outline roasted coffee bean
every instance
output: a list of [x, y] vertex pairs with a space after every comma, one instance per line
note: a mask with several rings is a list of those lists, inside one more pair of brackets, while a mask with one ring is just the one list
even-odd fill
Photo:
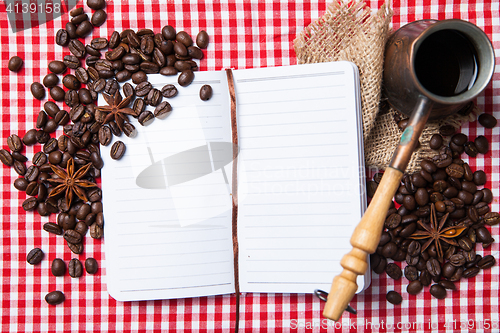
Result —
[[50, 96], [56, 101], [63, 101], [65, 97], [65, 92], [62, 88], [58, 86], [53, 86], [49, 91]]
[[38, 177], [39, 173], [39, 170], [37, 166], [36, 165], [32, 165], [28, 167], [28, 168], [25, 175], [26, 180], [29, 182], [35, 181]]
[[100, 212], [96, 214], [95, 222], [98, 227], [103, 228], [104, 226], [104, 216], [102, 212]]
[[421, 249], [421, 245], [418, 241], [414, 240], [409, 244], [407, 252], [411, 256], [418, 256], [420, 253]]
[[149, 37], [145, 37], [141, 39], [140, 49], [143, 54], [149, 55], [153, 52], [154, 48], [154, 42], [153, 38]]
[[115, 76], [117, 81], [119, 82], [123, 82], [128, 81], [131, 77], [132, 74], [127, 70], [125, 69], [126, 70], [119, 71]]
[[146, 110], [140, 113], [138, 119], [139, 123], [143, 126], [146, 126], [153, 122], [155, 118], [154, 114], [151, 112]]
[[461, 178], [463, 176], [464, 172], [464, 171], [463, 167], [457, 164], [453, 163], [446, 167], [446, 173], [451, 177]]
[[57, 305], [62, 303], [65, 301], [65, 297], [63, 293], [60, 291], [52, 291], [45, 296], [45, 301], [50, 305]]
[[200, 49], [204, 49], [207, 48], [209, 41], [209, 37], [206, 31], [203, 30], [199, 32], [196, 38], [196, 44]]
[[131, 77], [134, 84], [138, 84], [147, 81], [147, 75], [143, 71], [140, 71], [133, 73]]
[[159, 65], [153, 62], [149, 61], [143, 61], [140, 65], [140, 70], [141, 70], [147, 74], [153, 74], [158, 73], [160, 69]]
[[213, 92], [212, 87], [209, 85], [203, 85], [201, 88], [199, 93], [200, 97], [201, 100], [205, 101], [209, 100], [212, 96]]
[[78, 15], [71, 18], [71, 22], [74, 24], [78, 27], [79, 25], [85, 21], [89, 22], [88, 21], [88, 15], [86, 13], [82, 12], [82, 13]]
[[18, 152], [23, 149], [23, 145], [22, 141], [18, 135], [14, 134], [11, 134], [7, 139], [7, 144], [10, 150], [14, 152]]
[[26, 194], [30, 196], [36, 196], [38, 193], [38, 189], [40, 185], [36, 182], [38, 181], [32, 181], [28, 183], [26, 189]]
[[44, 86], [40, 83], [39, 82], [35, 82], [31, 84], [30, 89], [33, 96], [35, 98], [39, 100], [41, 100], [45, 98], [45, 90]]
[[84, 248], [82, 243], [79, 243], [75, 244], [67, 242], [67, 245], [68, 247], [71, 251], [72, 252], [76, 254], [80, 254], [82, 253]]
[[72, 229], [67, 229], [69, 230], [65, 230], [63, 237], [68, 243], [72, 243], [74, 244], [79, 243], [82, 241], [82, 237], [79, 233]]
[[91, 104], [93, 101], [92, 97], [89, 90], [86, 88], [81, 88], [78, 93], [79, 99], [81, 103], [86, 104]]
[[497, 225], [500, 221], [500, 214], [496, 212], [487, 212], [484, 217], [483, 220], [485, 224], [492, 226]]
[[484, 113], [478, 117], [478, 121], [483, 127], [488, 128], [492, 128], [496, 126], [497, 122], [497, 120], [493, 115]]
[[135, 137], [137, 134], [137, 130], [136, 130], [134, 125], [133, 125], [129, 122], [125, 122], [122, 127], [123, 128], [123, 132], [126, 136], [131, 137]]
[[174, 28], [170, 25], [167, 25], [162, 28], [162, 33], [163, 37], [167, 40], [175, 40], [176, 38], [176, 32]]
[[488, 141], [485, 136], [480, 135], [474, 140], [474, 144], [478, 152], [478, 153], [485, 154], [487, 153], [489, 149], [489, 145]]
[[439, 134], [434, 134], [431, 138], [429, 142], [430, 149], [437, 150], [442, 147], [443, 143], [443, 139], [441, 135]]
[[445, 298], [447, 293], [445, 288], [441, 285], [439, 284], [435, 284], [431, 286], [430, 291], [431, 295], [438, 299], [443, 299]]
[[198, 47], [194, 46], [190, 46], [187, 48], [188, 54], [188, 56], [195, 59], [202, 59], [203, 57], [203, 52]]
[[43, 149], [43, 151], [47, 154], [48, 154], [58, 149], [58, 144], [57, 139], [53, 138], [51, 138], [44, 144]]
[[62, 235], [63, 232], [61, 227], [55, 223], [51, 222], [47, 222], [43, 225], [43, 229], [48, 232], [54, 234], [58, 235]]
[[83, 7], [80, 7], [76, 8], [70, 11], [70, 15], [71, 17], [75, 17], [84, 13]]
[[14, 162], [14, 160], [10, 152], [5, 149], [1, 149], [0, 152], [0, 160], [4, 165], [8, 166], [12, 166]]
[[422, 160], [420, 164], [423, 170], [424, 170], [431, 174], [435, 173], [437, 170], [437, 168], [433, 162], [429, 160], [425, 159], [423, 160]]
[[65, 274], [66, 270], [66, 265], [62, 259], [58, 258], [57, 258], [53, 260], [51, 266], [51, 273], [55, 276], [62, 276]]
[[71, 74], [69, 74], [64, 76], [62, 81], [64, 86], [69, 89], [77, 90], [79, 89], [81, 84], [79, 80], [73, 75]]
[[85, 269], [88, 274], [93, 274], [97, 273], [98, 269], [98, 264], [96, 259], [91, 257], [85, 260]]
[[37, 207], [38, 203], [37, 199], [34, 197], [28, 197], [22, 204], [22, 208], [26, 211], [31, 211], [35, 209]]
[[438, 260], [433, 258], [428, 260], [426, 266], [427, 270], [433, 277], [440, 276], [441, 272], [441, 266]]
[[[83, 38], [90, 34], [92, 32], [93, 28], [93, 24], [92, 24], [87, 20], [85, 20], [82, 22], [77, 26], [76, 33], [78, 36]], [[85, 14], [81, 14], [86, 16], [88, 16]]]
[[166, 98], [170, 98], [175, 97], [178, 93], [178, 91], [174, 84], [168, 84], [161, 88], [161, 94]]
[[109, 128], [110, 128], [113, 135], [117, 136], [121, 136], [122, 133], [121, 130], [116, 123], [117, 122], [112, 121], [108, 123]]
[[86, 235], [88, 228], [84, 221], [78, 221], [74, 229], [77, 232], [84, 237]]
[[13, 159], [18, 161], [22, 163], [26, 162], [28, 160], [26, 156], [25, 156], [19, 152], [15, 152], [15, 151], [11, 153], [11, 155]]
[[172, 108], [170, 104], [166, 101], [164, 101], [157, 106], [154, 111], [154, 115], [156, 118], [163, 119], [167, 117], [170, 113], [172, 110]]
[[180, 85], [183, 87], [189, 86], [192, 82], [194, 79], [194, 74], [192, 70], [185, 70], [179, 75], [178, 80], [179, 85]]
[[480, 170], [476, 171], [475, 171], [473, 175], [473, 181], [476, 185], [480, 186], [485, 184], [487, 180], [486, 174], [484, 171]]
[[487, 255], [482, 258], [482, 260], [481, 258], [477, 264], [480, 269], [486, 269], [490, 268], [495, 265], [496, 261], [496, 259], [491, 255]]
[[111, 35], [109, 39], [108, 47], [111, 49], [113, 49], [117, 47], [121, 41], [119, 33], [116, 31], [114, 31]]
[[189, 34], [188, 33], [184, 31], [181, 31], [176, 34], [176, 41], [180, 43], [186, 47], [193, 45], [193, 41]]
[[121, 141], [116, 141], [112, 146], [110, 151], [110, 155], [112, 159], [117, 160], [121, 159], [123, 156], [125, 152], [126, 148], [125, 144]]
[[105, 0], [87, 0], [87, 2], [86, 2], [88, 7], [95, 10], [103, 9], [104, 8], [106, 4]]
[[476, 157], [478, 153], [478, 151], [474, 143], [470, 141], [465, 144], [465, 153], [471, 157]]
[[439, 128], [439, 133], [443, 136], [451, 136], [455, 134], [456, 130], [456, 129], [454, 126], [450, 125], [444, 125]]
[[[487, 230], [484, 226], [482, 227], [478, 227], [480, 228], [476, 229], [476, 233], [477, 241], [480, 242], [488, 242], [491, 238], [491, 234], [488, 229]], [[22, 179], [21, 177], [20, 179]]]
[[58, 126], [57, 120], [53, 119], [48, 119], [44, 127], [43, 126], [43, 131], [44, 132], [40, 133], [42, 131], [37, 132], [37, 140], [39, 143], [43, 143], [47, 142], [50, 138], [49, 133], [52, 133], [57, 130]]
[[418, 281], [419, 275], [417, 268], [414, 266], [409, 265], [405, 267], [404, 272], [404, 276], [410, 281]]
[[158, 89], [154, 88], [150, 90], [148, 94], [145, 98], [145, 102], [149, 105], [154, 106], [159, 106], [160, 103], [162, 99], [162, 97], [161, 93]]
[[166, 76], [170, 76], [177, 75], [178, 72], [176, 68], [172, 66], [166, 66], [162, 68], [161, 68], [159, 72], [161, 74]]
[[110, 95], [114, 95], [119, 89], [120, 87], [118, 82], [117, 81], [113, 79], [114, 80], [108, 80], [106, 83], [104, 90], [104, 92]]
[[391, 263], [386, 265], [385, 270], [388, 276], [395, 280], [397, 280], [401, 278], [402, 276], [402, 272], [400, 267], [394, 263]]
[[463, 146], [468, 140], [467, 136], [465, 134], [461, 133], [457, 133], [452, 136], [450, 141], [459, 146]]
[[52, 73], [48, 73], [44, 78], [42, 82], [45, 87], [50, 88], [57, 85], [59, 82], [59, 78], [56, 74]]
[[388, 242], [388, 243], [384, 245], [381, 251], [381, 253], [384, 257], [389, 258], [390, 258], [395, 255], [398, 249], [397, 245], [396, 244], [392, 242]]
[[91, 161], [93, 166], [98, 169], [100, 169], [102, 168], [104, 163], [98, 152], [92, 152], [90, 158]]
[[122, 58], [126, 53], [126, 51], [124, 47], [120, 45], [116, 48], [110, 51], [107, 51], [105, 55], [106, 59], [110, 61], [114, 61]]
[[70, 51], [75, 57], [80, 58], [84, 58], [86, 54], [86, 50], [84, 44], [80, 41], [77, 39], [72, 39], [69, 43], [68, 47]]
[[107, 15], [105, 11], [101, 9], [98, 10], [93, 13], [91, 20], [92, 25], [96, 27], [100, 27], [106, 21]]
[[409, 223], [400, 231], [399, 235], [406, 238], [410, 236], [415, 232], [417, 228], [417, 224], [415, 223]]
[[394, 305], [398, 305], [402, 303], [403, 299], [401, 295], [398, 292], [394, 291], [389, 291], [386, 296], [387, 301], [392, 304]]
[[72, 107], [79, 104], [80, 101], [79, 100], [78, 92], [75, 90], [68, 90], [65, 95], [65, 99], [64, 101], [67, 106]]
[[443, 277], [448, 278], [452, 277], [454, 274], [456, 270], [456, 267], [449, 262], [447, 262], [443, 265], [442, 269], [442, 273]]
[[59, 29], [56, 34], [56, 44], [60, 46], [66, 46], [70, 40], [68, 32], [64, 29]]
[[49, 61], [48, 68], [52, 73], [57, 74], [61, 74], [66, 71], [66, 64], [62, 61], [56, 60], [54, 60], [50, 62]]
[[98, 222], [94, 222], [90, 227], [89, 230], [90, 236], [94, 239], [99, 239], [101, 238], [103, 234], [103, 229], [96, 223]]
[[480, 271], [479, 267], [474, 266], [472, 267], [467, 269], [463, 271], [462, 277], [467, 278], [471, 278], [476, 276]]
[[39, 248], [33, 248], [27, 255], [27, 262], [32, 265], [34, 265], [38, 264], [43, 260], [44, 256], [44, 252]]
[[410, 195], [406, 195], [403, 200], [403, 204], [407, 210], [411, 211], [415, 209], [416, 209], [416, 204], [417, 206], [414, 196]]
[[111, 142], [112, 138], [112, 134], [110, 128], [107, 126], [101, 126], [98, 133], [100, 145], [106, 146]]
[[77, 28], [75, 24], [71, 22], [67, 22], [65, 26], [65, 29], [68, 34], [68, 37], [71, 39], [79, 38], [78, 37], [76, 33], [76, 28]]
[[16, 189], [20, 191], [25, 191], [29, 183], [25, 178], [21, 177], [16, 179], [13, 184]]
[[475, 183], [474, 185], [474, 182], [463, 181], [462, 184], [462, 190], [466, 191], [472, 194], [476, 192], [477, 191], [477, 187]]
[[422, 283], [418, 280], [412, 280], [407, 287], [407, 292], [412, 295], [417, 295], [421, 291], [423, 287]]
[[74, 259], [71, 259], [68, 265], [68, 271], [69, 275], [73, 278], [77, 278], [81, 276], [83, 273], [83, 267], [81, 263], [77, 258], [72, 258]]

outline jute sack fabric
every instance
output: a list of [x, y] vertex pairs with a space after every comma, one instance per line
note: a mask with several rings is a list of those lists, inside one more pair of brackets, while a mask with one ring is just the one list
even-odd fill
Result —
[[[299, 63], [313, 63], [344, 60], [352, 62], [357, 65], [360, 75], [362, 113], [363, 117], [363, 130], [365, 161], [367, 167], [381, 169], [385, 169], [388, 165], [397, 146], [402, 132], [394, 119], [399, 112], [391, 108], [385, 108], [382, 112], [380, 106], [384, 101], [382, 94], [382, 86], [384, 51], [386, 41], [391, 32], [390, 23], [392, 16], [392, 11], [389, 3], [384, 3], [378, 11], [372, 12], [363, 1], [357, 0], [347, 2], [342, 0], [337, 0], [329, 5], [324, 15], [304, 29], [294, 40], [294, 46], [297, 57]], [[463, 122], [474, 120], [479, 110], [475, 106], [466, 114], [456, 114], [443, 120], [428, 122], [420, 139], [420, 144], [413, 154], [406, 171], [411, 172], [419, 170], [420, 161], [437, 153], [428, 146], [431, 136], [436, 133], [441, 125], [448, 124], [452, 125], [458, 129]]]

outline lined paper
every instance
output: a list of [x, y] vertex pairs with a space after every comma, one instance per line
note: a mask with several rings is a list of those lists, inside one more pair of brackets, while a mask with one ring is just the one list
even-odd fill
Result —
[[[238, 227], [240, 278], [240, 289], [246, 292], [258, 292], [311, 293], [317, 288], [329, 290], [333, 277], [341, 271], [339, 260], [350, 250], [349, 239], [366, 206], [364, 199], [364, 168], [357, 71], [350, 62], [330, 63], [271, 68], [255, 69], [234, 71], [236, 95], [240, 152], [238, 163]], [[360, 277], [357, 282], [361, 289], [365, 284], [364, 278]]]
[[[102, 170], [102, 182], [105, 225], [106, 275], [109, 294], [118, 300], [166, 299], [221, 294], [234, 292], [234, 281], [231, 230], [231, 195], [227, 182], [231, 181], [231, 164], [190, 181], [190, 162], [206, 147], [218, 142], [231, 142], [230, 122], [227, 105], [228, 100], [227, 83], [223, 72], [199, 72], [190, 87], [179, 87], [175, 78], [158, 75], [148, 75], [149, 80], [158, 90], [168, 83], [175, 84], [179, 91], [178, 96], [167, 100], [172, 106], [172, 113], [165, 119], [155, 119], [153, 123], [145, 127], [131, 119], [138, 132], [136, 138], [128, 138], [122, 134], [118, 139], [126, 144], [126, 153], [120, 161], [111, 160], [109, 152], [111, 145], [101, 148], [105, 166]], [[186, 158], [187, 168], [181, 164], [182, 182], [173, 184], [166, 176], [174, 164]], [[209, 103], [199, 100], [199, 89], [204, 84], [210, 84], [215, 93]], [[208, 164], [210, 170], [217, 162], [212, 158], [216, 154], [210, 153]], [[144, 188], [138, 185], [155, 186], [164, 188]], [[98, 104], [106, 104], [101, 99]], [[206, 160], [197, 158], [200, 163]]]

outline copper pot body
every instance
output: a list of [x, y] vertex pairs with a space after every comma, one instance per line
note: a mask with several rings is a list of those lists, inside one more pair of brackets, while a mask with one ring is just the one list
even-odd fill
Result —
[[[457, 19], [441, 20], [421, 20], [410, 23], [402, 27], [390, 36], [385, 49], [384, 75], [383, 82], [386, 96], [390, 105], [399, 111], [409, 116], [411, 115], [420, 98], [426, 98], [432, 102], [432, 109], [429, 119], [435, 119], [455, 113], [482, 92], [489, 82], [493, 74], [495, 62], [495, 58], [493, 46], [484, 32], [472, 23]], [[425, 41], [434, 34], [443, 30], [456, 32], [467, 39], [474, 55], [473, 61], [476, 65], [474, 79], [465, 91], [449, 96], [445, 96], [430, 90], [423, 84], [416, 70], [416, 56]], [[462, 57], [470, 57], [465, 52]]]

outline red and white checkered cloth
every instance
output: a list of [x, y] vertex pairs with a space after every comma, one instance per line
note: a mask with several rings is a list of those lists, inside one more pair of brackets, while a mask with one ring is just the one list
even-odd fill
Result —
[[[235, 295], [188, 299], [122, 303], [110, 298], [106, 290], [106, 274], [103, 242], [86, 237], [84, 254], [77, 256], [82, 261], [91, 256], [96, 258], [102, 266], [96, 275], [84, 274], [81, 278], [55, 277], [50, 273], [50, 262], [57, 257], [69, 261], [74, 255], [68, 250], [62, 237], [57, 237], [42, 230], [42, 224], [48, 221], [55, 222], [55, 215], [44, 217], [23, 210], [20, 205], [26, 196], [11, 186], [17, 175], [12, 168], [2, 167], [0, 199], [2, 203], [0, 219], [1, 332], [132, 332], [203, 331], [231, 331], [235, 324]], [[405, 288], [408, 282], [405, 278], [395, 281], [383, 275], [373, 274], [371, 286], [352, 301], [351, 305], [359, 311], [357, 315], [344, 314], [342, 322], [336, 323], [327, 321], [320, 315], [324, 304], [312, 295], [294, 294], [242, 294], [240, 308], [240, 331], [301, 331], [376, 332], [409, 331], [413, 332], [444, 331], [448, 332], [465, 331], [499, 331], [499, 264], [473, 278], [461, 281], [456, 291], [449, 291], [446, 299], [438, 300], [430, 296], [428, 289], [416, 296], [407, 295]], [[147, 1], [108, 1], [106, 9], [108, 16], [106, 23], [85, 39], [86, 44], [94, 37], [109, 37], [114, 30], [149, 28], [159, 33], [164, 25], [169, 24], [194, 36], [201, 30], [207, 30], [211, 43], [199, 70], [219, 70], [223, 68], [249, 68], [296, 64], [292, 41], [302, 29], [324, 13], [329, 2], [308, 0], [263, 2], [236, 0], [213, 4], [202, 1], [180, 2], [151, 0]], [[0, 4], [0, 56], [1, 60], [0, 143], [6, 149], [6, 139], [12, 132], [21, 136], [33, 126], [44, 101], [33, 100], [30, 91], [30, 83], [41, 80], [48, 72], [48, 61], [62, 58], [70, 51], [55, 44], [55, 33], [70, 19], [68, 14], [40, 26], [15, 33], [10, 29], [4, 2]], [[498, 55], [500, 48], [500, 5], [498, 0], [463, 0], [395, 1], [391, 4], [394, 11], [393, 27], [397, 28], [413, 20], [433, 18], [438, 19], [458, 18], [471, 21], [483, 29], [491, 39]], [[468, 160], [473, 170], [482, 168], [490, 177], [486, 186], [492, 189], [495, 199], [491, 206], [492, 211], [499, 211], [499, 126], [488, 131], [474, 122], [463, 127], [461, 131], [472, 138], [484, 134], [492, 147], [487, 155]], [[497, 67], [493, 81], [477, 101], [480, 108], [500, 119], [500, 74]], [[41, 247], [47, 255], [41, 264], [34, 267], [26, 263], [26, 254], [34, 247]], [[66, 302], [57, 306], [48, 306], [44, 300], [45, 293], [56, 289], [65, 292]], [[19, 55], [26, 63], [18, 74], [7, 71], [7, 62], [12, 55]], [[497, 242], [485, 251], [477, 250], [483, 255], [492, 254], [499, 260], [499, 226], [490, 228]], [[384, 299], [389, 289], [403, 293], [404, 301], [400, 306], [393, 306]], [[27, 157], [41, 149], [40, 145], [26, 148]], [[378, 9], [384, 1], [367, 1], [371, 9]], [[92, 12], [85, 4], [86, 13]]]

